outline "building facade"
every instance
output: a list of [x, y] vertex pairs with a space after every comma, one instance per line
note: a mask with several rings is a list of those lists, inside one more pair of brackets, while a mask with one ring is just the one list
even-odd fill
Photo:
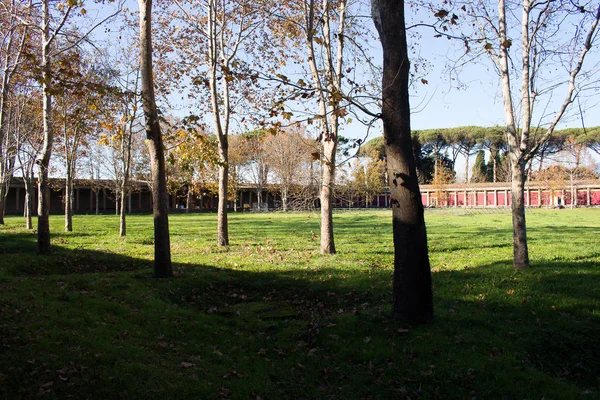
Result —
[[[440, 186], [420, 185], [422, 201], [425, 207], [477, 207], [492, 208], [511, 207], [510, 183], [497, 183], [453, 184]], [[600, 180], [568, 183], [549, 183], [529, 182], [525, 188], [525, 204], [529, 207], [587, 207], [600, 206]], [[109, 181], [82, 181], [75, 181], [73, 212], [80, 214], [109, 213], [118, 213], [116, 186]], [[262, 191], [262, 203], [258, 204], [258, 194], [255, 186], [243, 184], [238, 190], [237, 200], [228, 202], [229, 211], [269, 211], [281, 209], [281, 199], [276, 185], [270, 185]], [[198, 195], [189, 193], [184, 189], [170, 195], [170, 207], [172, 211], [216, 211], [218, 200], [217, 196], [207, 191]], [[335, 208], [390, 208], [391, 198], [388, 190], [371, 198], [344, 194], [339, 190], [335, 197]], [[147, 184], [142, 182], [136, 182], [127, 198], [126, 208], [129, 213], [149, 212], [152, 210], [152, 196]], [[6, 214], [23, 214], [25, 199], [25, 189], [22, 181], [15, 179], [11, 182], [7, 195], [5, 209]], [[54, 180], [51, 186], [51, 213], [60, 214], [64, 212], [64, 180]], [[291, 196], [289, 209], [319, 209], [318, 195], [306, 199], [298, 199]], [[37, 207], [37, 193], [33, 194], [34, 214]]]

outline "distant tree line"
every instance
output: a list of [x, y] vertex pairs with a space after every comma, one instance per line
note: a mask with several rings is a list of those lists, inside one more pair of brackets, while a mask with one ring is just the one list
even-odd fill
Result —
[[[457, 181], [456, 163], [460, 155], [465, 163], [462, 182], [510, 182], [511, 178], [507, 144], [504, 127], [488, 127], [467, 126], [463, 127], [418, 130], [412, 131], [413, 152], [416, 162], [420, 184], [452, 183]], [[578, 176], [590, 178], [597, 177], [597, 171], [591, 153], [600, 154], [600, 126], [590, 128], [572, 128], [554, 131], [553, 135], [541, 144], [539, 150], [527, 165], [527, 176], [533, 180], [539, 179], [541, 172], [550, 167], [555, 170], [568, 167], [564, 165], [575, 162], [581, 170]], [[359, 156], [374, 157], [385, 161], [383, 137], [376, 137], [364, 144], [360, 149]], [[575, 161], [568, 161], [567, 154], [572, 154]], [[475, 156], [474, 162], [471, 166], [471, 156]], [[555, 164], [563, 164], [562, 167]]]

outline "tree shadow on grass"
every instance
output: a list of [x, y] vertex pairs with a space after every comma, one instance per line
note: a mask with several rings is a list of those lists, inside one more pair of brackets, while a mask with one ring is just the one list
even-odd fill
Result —
[[[535, 261], [529, 271], [513, 272], [510, 260], [461, 271], [447, 271], [434, 274], [434, 283], [438, 283], [436, 294], [438, 323], [445, 319], [449, 324], [457, 323], [472, 334], [478, 332], [497, 348], [512, 347], [514, 354], [518, 356], [522, 365], [550, 376], [558, 380], [570, 382], [583, 388], [598, 391], [600, 387], [600, 339], [599, 293], [595, 283], [600, 276], [600, 263], [593, 262]], [[461, 315], [456, 317], [457, 310], [462, 310]]]
[[[143, 345], [138, 359], [130, 363], [152, 363], [154, 355], [178, 374], [193, 363], [201, 370], [216, 371], [220, 379], [233, 370], [243, 372], [254, 387], [240, 386], [234, 397], [249, 398], [254, 389], [264, 397], [297, 398], [300, 390], [308, 398], [407, 397], [466, 397], [475, 394], [489, 398], [533, 397], [553, 394], [554, 386], [567, 382], [586, 390], [599, 390], [600, 348], [597, 288], [598, 263], [536, 262], [529, 271], [514, 273], [510, 260], [459, 271], [444, 271], [433, 273], [436, 318], [430, 326], [412, 327], [388, 320], [391, 284], [390, 269], [342, 271], [333, 267], [255, 271], [197, 264], [174, 263], [175, 279], [153, 279], [151, 262], [120, 254], [57, 247], [51, 256], [16, 254], [5, 275], [16, 277], [6, 284], [15, 287], [32, 278], [31, 287], [40, 290], [20, 303], [42, 301], [45, 295], [60, 299], [56, 323], [65, 325], [63, 336], [76, 329], [78, 333], [56, 343], [53, 353], [83, 347], [83, 362], [103, 363], [94, 357], [96, 345], [80, 338], [82, 332], [65, 316], [84, 312], [89, 326], [115, 325], [115, 337], [110, 343], [126, 348]], [[57, 380], [54, 389], [58, 395], [69, 395], [88, 386], [104, 395], [134, 397], [140, 387], [131, 382], [111, 381], [111, 367], [95, 367], [94, 382], [84, 381], [69, 387]], [[13, 314], [6, 313], [6, 326], [17, 324], [34, 343], [39, 332], [50, 331], [37, 320], [28, 321], [30, 313]], [[5, 336], [8, 352], [0, 360], [10, 357], [28, 368], [25, 344], [14, 345], [14, 334]], [[2, 373], [10, 381], [26, 378], [34, 396], [40, 385], [55, 377], [24, 375], [17, 369]], [[285, 303], [294, 311], [268, 315], [255, 311], [261, 304], [274, 305]], [[152, 372], [135, 370], [143, 383], [156, 378]], [[31, 250], [28, 235], [11, 239]], [[168, 375], [179, 385], [193, 378]], [[62, 365], [52, 365], [45, 369], [63, 371]], [[165, 398], [159, 391], [147, 398]], [[79, 311], [80, 303], [95, 308]], [[187, 343], [173, 350], [170, 346], [182, 342]], [[23, 392], [5, 392], [22, 396]]]

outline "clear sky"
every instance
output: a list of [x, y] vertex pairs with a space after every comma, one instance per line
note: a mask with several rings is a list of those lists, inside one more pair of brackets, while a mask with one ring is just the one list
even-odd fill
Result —
[[[416, 44], [416, 52], [428, 62], [427, 84], [416, 83], [411, 93], [411, 105], [413, 109], [411, 124], [413, 129], [443, 128], [470, 125], [487, 126], [504, 125], [503, 106], [498, 77], [489, 59], [481, 58], [478, 63], [470, 62], [464, 67], [456, 80], [452, 80], [447, 71], [449, 65], [462, 54], [462, 45], [443, 38], [434, 38], [435, 33], [429, 30], [422, 30], [418, 39], [414, 39], [409, 45]], [[579, 105], [584, 116], [585, 125], [589, 127], [600, 125], [600, 93], [592, 92], [585, 99], [572, 105], [570, 114], [564, 118], [558, 127], [582, 127], [582, 122], [579, 112]], [[552, 99], [548, 104], [538, 104], [538, 110], [544, 110], [547, 117], [552, 115], [564, 98], [565, 87], [557, 89]], [[367, 128], [356, 121], [343, 129], [343, 135], [352, 138], [364, 138]], [[420, 8], [412, 17], [419, 21], [431, 19], [431, 13]], [[380, 44], [375, 40], [372, 44], [374, 58], [381, 60]], [[589, 63], [593, 65], [599, 62], [598, 50], [593, 48]], [[376, 124], [372, 127], [369, 138], [381, 135], [381, 126]], [[137, 10], [137, 3], [132, 0], [125, 1], [132, 11]], [[458, 172], [464, 169], [459, 164]], [[458, 164], [465, 163], [461, 159]]]

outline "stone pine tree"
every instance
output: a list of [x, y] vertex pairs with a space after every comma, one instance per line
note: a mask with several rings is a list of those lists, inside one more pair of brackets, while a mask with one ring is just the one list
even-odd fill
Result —
[[153, 203], [154, 231], [154, 273], [156, 277], [169, 277], [173, 275], [171, 262], [169, 228], [168, 221], [168, 198], [163, 141], [159, 121], [154, 92], [152, 53], [151, 20], [152, 0], [139, 0], [140, 54], [140, 63], [142, 86], [142, 101], [145, 118], [145, 128], [150, 158], [152, 199]]
[[384, 137], [390, 188], [392, 200], [394, 252], [393, 294], [392, 315], [394, 319], [415, 323], [429, 322], [433, 317], [433, 305], [430, 268], [423, 208], [412, 149], [410, 123], [409, 86], [409, 64], [404, 13], [404, 2], [396, 0], [371, 0], [372, 16], [379, 35], [383, 50], [382, 117], [384, 129]]
[[485, 160], [485, 153], [483, 150], [479, 150], [477, 153], [474, 165], [473, 166], [471, 182], [479, 183], [480, 182], [487, 182], [487, 166]]

